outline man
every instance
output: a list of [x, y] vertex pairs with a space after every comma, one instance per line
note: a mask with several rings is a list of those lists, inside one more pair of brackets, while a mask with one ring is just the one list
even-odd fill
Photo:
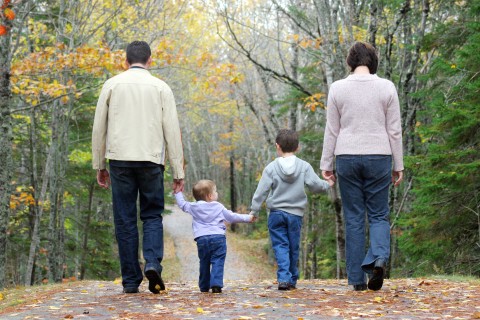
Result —
[[[145, 262], [144, 272], [149, 282], [149, 290], [156, 294], [166, 289], [161, 277], [163, 252], [163, 234], [162, 213], [164, 209], [164, 184], [163, 180], [166, 151], [173, 171], [173, 187], [175, 192], [182, 191], [184, 185], [183, 154], [181, 135], [175, 102], [172, 91], [166, 83], [150, 74], [148, 69], [151, 64], [151, 49], [145, 41], [134, 41], [126, 48], [126, 60], [129, 70], [107, 80], [102, 89], [96, 108], [92, 137], [92, 154], [93, 168], [97, 170], [97, 183], [104, 188], [108, 188], [111, 181], [115, 231], [118, 245], [121, 267], [123, 291], [127, 293], [137, 293], [143, 277], [138, 258], [137, 198], [139, 198], [140, 218], [143, 223], [143, 255]], [[110, 174], [106, 168], [106, 159], [109, 159]]]

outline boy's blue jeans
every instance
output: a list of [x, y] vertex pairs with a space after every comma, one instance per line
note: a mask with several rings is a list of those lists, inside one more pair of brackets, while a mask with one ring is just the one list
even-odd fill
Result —
[[[390, 155], [338, 155], [336, 159], [336, 167], [341, 195], [345, 221], [346, 237], [346, 266], [349, 285], [366, 284], [365, 272], [372, 273], [376, 260], [386, 263], [390, 255], [389, 193], [389, 186], [391, 182], [391, 173], [392, 159]], [[365, 237], [366, 223], [365, 216], [368, 215], [370, 244], [366, 254]]]
[[286, 282], [295, 286], [299, 276], [298, 264], [300, 239], [301, 235], [302, 221], [303, 217], [295, 215], [282, 211], [277, 211], [271, 210], [268, 219], [268, 227], [273, 249], [277, 263], [277, 278], [278, 282]]
[[226, 239], [225, 235], [217, 234], [213, 235], [209, 235], [201, 236], [195, 239], [197, 244], [198, 254], [200, 261], [199, 287], [201, 292], [208, 292], [211, 287], [223, 287], [224, 266], [226, 257], [227, 249]]
[[110, 175], [111, 181], [115, 231], [118, 245], [121, 268], [123, 288], [137, 288], [143, 280], [143, 276], [139, 261], [139, 234], [137, 226], [137, 198], [139, 198], [140, 212], [140, 218], [143, 223], [143, 254], [145, 261], [145, 267], [154, 267], [158, 272], [162, 272], [161, 262], [163, 258], [163, 231], [162, 214], [164, 210], [164, 188], [163, 181], [164, 167], [159, 165], [153, 165], [141, 167], [125, 167], [113, 165], [112, 163], [122, 165], [135, 165], [135, 162], [129, 163], [122, 161], [110, 161]]

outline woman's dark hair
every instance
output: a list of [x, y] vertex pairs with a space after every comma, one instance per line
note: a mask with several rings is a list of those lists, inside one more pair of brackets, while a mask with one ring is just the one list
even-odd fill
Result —
[[346, 61], [352, 72], [359, 66], [367, 66], [371, 74], [375, 74], [377, 72], [378, 64], [378, 57], [377, 50], [373, 46], [368, 43], [364, 42], [355, 42], [353, 46], [350, 48], [348, 56]]
[[151, 55], [151, 50], [149, 44], [144, 41], [133, 41], [127, 46], [126, 53], [127, 60], [129, 64], [139, 63], [144, 64], [146, 64]]
[[295, 152], [298, 148], [299, 142], [298, 133], [292, 130], [286, 129], [281, 129], [278, 133], [275, 141], [280, 147], [283, 152]]

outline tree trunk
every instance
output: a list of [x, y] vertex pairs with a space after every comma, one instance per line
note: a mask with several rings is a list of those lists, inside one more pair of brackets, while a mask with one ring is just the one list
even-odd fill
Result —
[[41, 218], [43, 214], [43, 204], [46, 198], [47, 188], [49, 180], [48, 178], [52, 169], [53, 155], [56, 151], [52, 149], [52, 146], [50, 146], [45, 166], [41, 191], [37, 200], [36, 198], [38, 209], [38, 214], [35, 216], [34, 225], [30, 247], [25, 276], [25, 286], [30, 286], [33, 284], [34, 276], [33, 272], [36, 255], [40, 241], [40, 226]]
[[86, 271], [86, 258], [88, 251], [88, 240], [90, 225], [91, 218], [93, 207], [93, 195], [95, 183], [92, 183], [89, 187], [89, 197], [88, 208], [86, 214], [85, 221], [83, 226], [84, 232], [83, 243], [81, 252], [82, 252], [81, 256], [80, 269], [80, 280], [84, 280], [85, 275]]
[[[12, 125], [10, 113], [11, 93], [10, 80], [11, 52], [11, 37], [8, 33], [6, 36], [0, 36], [0, 164], [0, 256], [0, 289], [4, 288], [6, 284], [5, 273], [6, 275], [7, 235], [7, 229], [9, 217], [12, 173], [13, 172], [12, 147], [13, 136], [12, 133]], [[7, 27], [11, 27], [11, 22], [0, 18], [1, 22], [6, 24]]]

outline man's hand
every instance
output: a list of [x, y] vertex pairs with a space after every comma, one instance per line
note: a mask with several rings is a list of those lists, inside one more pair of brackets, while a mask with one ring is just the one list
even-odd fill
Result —
[[100, 169], [102, 170], [97, 170], [97, 182], [100, 187], [106, 189], [108, 189], [110, 185], [110, 179], [109, 172], [105, 169]]
[[403, 179], [403, 171], [393, 171], [392, 176], [392, 182], [396, 188], [399, 184], [400, 184]]
[[328, 182], [330, 186], [333, 186], [335, 184], [336, 178], [333, 172], [334, 171], [328, 171], [322, 170], [322, 177]]
[[173, 187], [174, 193], [183, 192], [184, 190], [184, 179], [174, 179]]

